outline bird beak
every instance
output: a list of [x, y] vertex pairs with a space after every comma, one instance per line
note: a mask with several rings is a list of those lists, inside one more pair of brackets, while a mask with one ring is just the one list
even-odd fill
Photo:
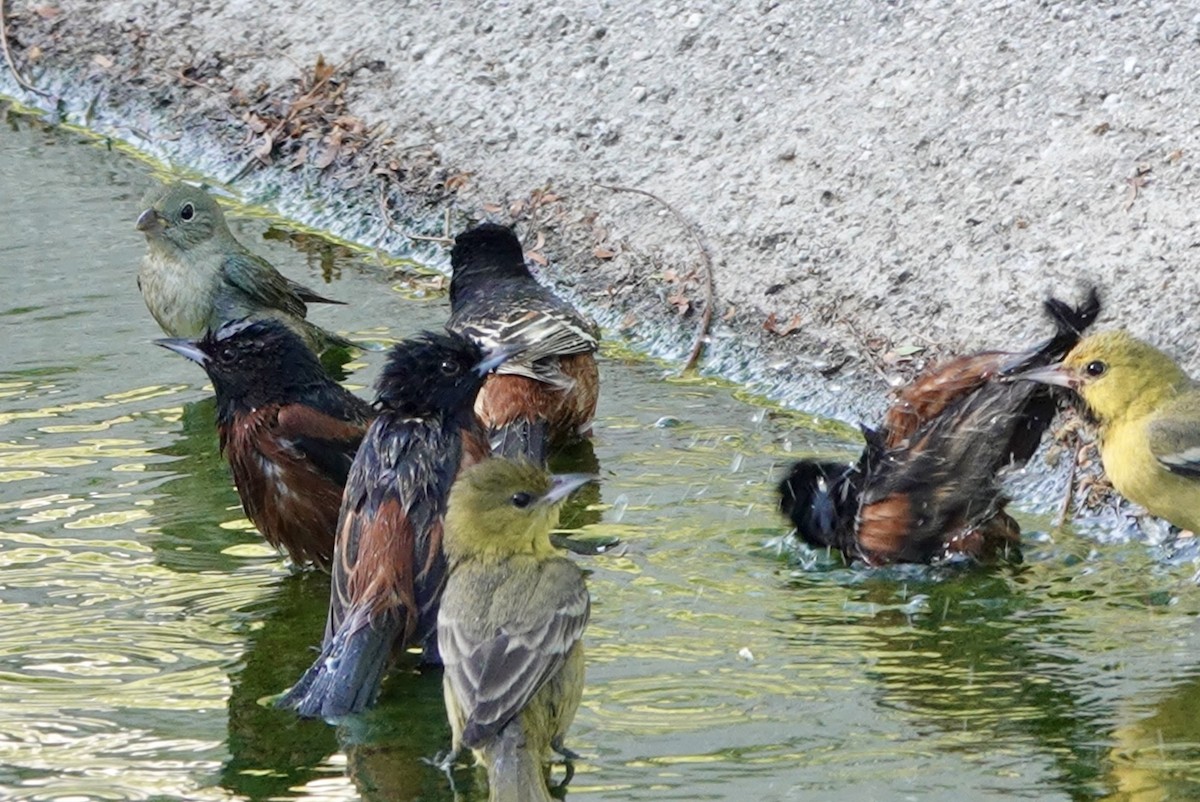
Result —
[[551, 488], [536, 502], [540, 505], [554, 505], [564, 500], [577, 489], [583, 485], [593, 481], [598, 481], [600, 477], [594, 474], [557, 474], [552, 476]]
[[150, 233], [160, 231], [167, 227], [168, 223], [155, 209], [151, 208], [142, 212], [139, 216], [136, 222], [136, 229], [144, 233]]
[[482, 376], [491, 372], [513, 356], [522, 351], [525, 347], [514, 344], [502, 344], [491, 349], [482, 361], [477, 364], [474, 369], [478, 375]]
[[154, 340], [154, 344], [164, 347], [202, 366], [206, 365], [209, 360], [208, 356], [199, 346], [195, 340], [184, 338], [165, 338]]
[[1016, 373], [1008, 377], [1009, 380], [1020, 380], [1033, 381], [1045, 384], [1065, 387], [1071, 389], [1078, 389], [1079, 383], [1073, 374], [1060, 363], [1036, 368]]

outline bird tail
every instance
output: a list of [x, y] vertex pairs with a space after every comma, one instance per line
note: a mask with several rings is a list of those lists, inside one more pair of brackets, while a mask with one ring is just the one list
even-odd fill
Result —
[[1056, 331], [1048, 340], [1008, 361], [1000, 371], [1002, 375], [1009, 375], [1032, 368], [1050, 364], [1063, 358], [1079, 341], [1082, 335], [1096, 320], [1102, 307], [1097, 288], [1093, 286], [1088, 289], [1083, 301], [1074, 307], [1054, 297], [1047, 298], [1043, 304], [1044, 311], [1054, 324]]
[[302, 320], [302, 334], [313, 350], [318, 354], [335, 349], [343, 350], [361, 348], [352, 341], [306, 320]]
[[546, 465], [548, 458], [551, 435], [549, 422], [542, 418], [532, 419], [527, 417], [518, 419], [492, 429], [489, 433], [489, 439], [493, 454], [511, 459], [523, 458], [537, 465]]
[[489, 789], [489, 802], [551, 802], [543, 756], [528, 747], [519, 717], [505, 727], [486, 748], [482, 757], [487, 767]]
[[276, 703], [278, 707], [295, 710], [302, 717], [323, 719], [330, 721], [363, 711], [373, 703], [389, 665], [394, 643], [403, 631], [403, 625], [393, 613], [373, 622], [368, 610], [356, 610], [344, 620], [336, 632], [326, 640], [318, 657], [297, 683]]

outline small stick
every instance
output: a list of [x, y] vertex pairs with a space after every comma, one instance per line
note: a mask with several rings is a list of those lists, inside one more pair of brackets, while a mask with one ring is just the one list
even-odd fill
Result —
[[714, 298], [715, 294], [712, 261], [709, 251], [697, 228], [674, 206], [660, 197], [648, 191], [636, 188], [610, 185], [597, 182], [597, 186], [610, 191], [639, 194], [654, 200], [669, 211], [679, 221], [695, 242], [701, 254], [705, 280], [705, 304], [699, 326], [683, 369], [685, 373], [696, 367], [704, 347], [704, 343], [710, 330], [714, 307]]
[[12, 55], [8, 41], [7, 20], [4, 1], [0, 0], [0, 48], [2, 48], [5, 59], [17, 83], [26, 90], [45, 98], [50, 98], [51, 94], [36, 87], [26, 80], [18, 68]]
[[450, 236], [451, 213], [449, 207], [445, 211], [443, 236], [434, 236], [411, 234], [398, 227], [392, 220], [387, 208], [386, 190], [381, 187], [378, 204], [381, 216], [388, 229], [410, 240], [434, 242], [447, 246], [454, 245], [454, 238]]

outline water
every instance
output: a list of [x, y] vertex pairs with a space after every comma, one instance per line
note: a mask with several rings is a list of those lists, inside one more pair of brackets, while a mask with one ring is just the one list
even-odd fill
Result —
[[[585, 559], [595, 611], [587, 634], [588, 686], [569, 744], [583, 755], [568, 796], [599, 799], [1112, 799], [1200, 798], [1200, 665], [1192, 568], [1162, 563], [1145, 544], [1047, 530], [1046, 520], [1024, 515], [1028, 546], [1024, 565], [997, 570], [849, 570], [775, 548], [783, 528], [773, 512], [773, 477], [797, 454], [850, 452], [847, 432], [709, 383], [663, 379], [664, 369], [611, 350], [601, 364], [604, 385], [594, 448], [605, 481], [586, 509], [577, 504], [568, 517], [586, 535], [622, 537], [628, 552]], [[321, 632], [328, 581], [317, 574], [294, 574], [248, 527], [217, 451], [211, 398], [198, 368], [148, 343], [160, 334], [135, 291], [134, 275], [144, 245], [133, 227], [142, 193], [156, 182], [149, 166], [94, 142], [11, 115], [0, 133], [0, 329], [5, 337], [0, 376], [0, 797], [15, 799], [295, 800], [455, 798], [443, 776], [422, 761], [449, 745], [438, 677], [406, 667], [391, 679], [378, 710], [340, 729], [275, 711], [259, 701], [286, 688], [308, 664]], [[245, 209], [232, 214], [236, 233], [289, 274], [349, 303], [312, 312], [321, 325], [382, 340], [442, 324], [448, 306], [433, 284]], [[381, 356], [371, 352], [351, 368], [350, 386], [369, 385]], [[463, 799], [485, 799], [481, 778], [466, 768], [455, 775]]]

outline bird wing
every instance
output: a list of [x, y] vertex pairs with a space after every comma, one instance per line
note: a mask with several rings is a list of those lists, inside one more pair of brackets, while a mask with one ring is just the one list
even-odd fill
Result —
[[[446, 674], [465, 721], [462, 744], [473, 748], [495, 735], [527, 705], [537, 691], [562, 668], [569, 652], [581, 638], [590, 614], [590, 600], [580, 569], [566, 558], [553, 558], [540, 564], [530, 581], [513, 581], [512, 577], [492, 590], [489, 607], [498, 614], [479, 617], [466, 613], [464, 606], [453, 605], [458, 614], [450, 613], [445, 603], [439, 618], [439, 644]], [[468, 577], [463, 577], [481, 598], [487, 591]]]
[[306, 460], [320, 473], [341, 484], [345, 484], [355, 455], [362, 441], [367, 426], [364, 420], [342, 420], [301, 404], [290, 404], [281, 407], [276, 417], [275, 433], [281, 443]]
[[451, 319], [448, 328], [470, 337], [487, 350], [503, 345], [518, 345], [522, 350], [500, 367], [497, 372], [524, 376], [550, 384], [570, 386], [572, 382], [558, 367], [557, 357], [594, 352], [599, 348], [599, 333], [595, 326], [564, 304], [548, 304], [539, 309], [517, 308], [502, 316], [486, 317], [475, 315], [468, 318]]
[[1150, 449], [1156, 460], [1170, 472], [1184, 476], [1200, 478], [1200, 427], [1196, 423], [1200, 414], [1200, 394], [1193, 390], [1167, 405], [1147, 426], [1147, 431]]
[[[461, 462], [462, 444], [428, 422], [417, 420], [377, 421], [371, 426], [350, 470], [342, 500], [333, 570], [333, 585], [326, 638], [335, 630], [350, 610], [365, 607], [379, 612], [389, 605], [402, 608], [406, 626], [427, 621], [432, 626], [431, 609], [445, 573], [441, 542], [441, 523], [449, 490]], [[403, 633], [406, 640], [415, 642], [420, 625]]]
[[239, 251], [230, 254], [223, 260], [221, 268], [222, 275], [230, 285], [248, 297], [254, 305], [283, 311], [303, 319], [307, 313], [306, 303], [294, 288], [295, 283], [286, 278], [264, 259], [247, 251]]
[[345, 302], [329, 298], [318, 293], [307, 286], [294, 281], [289, 278], [284, 277], [289, 290], [303, 301], [307, 303], [321, 303], [345, 305]]

